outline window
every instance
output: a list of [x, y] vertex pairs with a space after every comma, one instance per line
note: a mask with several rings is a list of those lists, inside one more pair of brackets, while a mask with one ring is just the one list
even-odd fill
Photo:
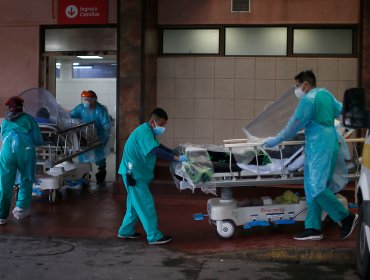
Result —
[[287, 27], [231, 27], [225, 29], [225, 55], [274, 55], [287, 55]]
[[117, 67], [116, 63], [73, 63], [72, 70], [72, 78], [116, 78], [117, 74]]
[[353, 54], [353, 39], [352, 29], [335, 29], [294, 29], [293, 34], [293, 54]]
[[163, 41], [162, 50], [163, 54], [219, 54], [219, 29], [164, 29], [163, 32]]

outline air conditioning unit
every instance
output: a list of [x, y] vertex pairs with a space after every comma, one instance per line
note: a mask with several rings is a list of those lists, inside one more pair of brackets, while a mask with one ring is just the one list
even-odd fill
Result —
[[250, 12], [250, 0], [231, 0], [231, 12]]

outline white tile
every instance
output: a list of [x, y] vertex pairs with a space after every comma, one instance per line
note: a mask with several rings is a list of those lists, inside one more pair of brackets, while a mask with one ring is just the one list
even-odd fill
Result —
[[256, 79], [258, 80], [275, 79], [276, 74], [275, 69], [275, 58], [256, 58]]
[[235, 79], [235, 99], [254, 99], [255, 93], [255, 80], [243, 79]]
[[235, 100], [234, 103], [234, 119], [252, 119], [254, 116], [254, 100]]
[[303, 71], [312, 70], [317, 77], [318, 69], [318, 63], [317, 58], [297, 58], [297, 74], [298, 74]]
[[234, 121], [232, 120], [216, 120], [218, 119], [214, 120], [214, 139], [215, 143], [219, 142], [221, 140], [228, 139], [232, 139], [234, 134], [233, 135], [234, 131], [233, 125], [234, 127]]
[[232, 99], [215, 99], [214, 114], [214, 118], [217, 119], [224, 120], [228, 120], [233, 119], [234, 115], [234, 100]]
[[234, 97], [235, 84], [234, 79], [215, 79], [215, 98], [229, 98], [233, 99]]
[[194, 138], [198, 138], [213, 139], [213, 120], [211, 119], [195, 119], [194, 122]]
[[339, 63], [338, 58], [319, 58], [318, 61], [318, 67], [317, 80], [335, 81], [338, 80], [339, 76]]
[[357, 81], [357, 75], [358, 69], [357, 58], [339, 58], [339, 80], [346, 81]]
[[193, 56], [189, 58], [176, 58], [175, 61], [175, 78], [179, 78], [181, 79], [188, 78], [194, 78], [194, 71], [195, 65]]
[[213, 79], [195, 79], [194, 83], [195, 81], [194, 88], [195, 86], [194, 93], [194, 98], [214, 98], [215, 94], [215, 80]]
[[169, 119], [175, 118], [174, 117], [174, 99], [172, 98], [157, 98], [157, 106], [165, 110], [168, 115]]
[[216, 57], [218, 58], [215, 58], [215, 77], [216, 79], [229, 78], [234, 78], [235, 74], [235, 58], [230, 57], [220, 58]]
[[174, 119], [174, 124], [175, 122], [174, 129], [174, 138], [192, 139], [194, 134], [194, 119]]
[[283, 57], [285, 58], [276, 58], [276, 79], [289, 79], [294, 80], [294, 78], [297, 73], [297, 62], [296, 58], [287, 58]]
[[211, 78], [213, 79], [215, 75], [215, 64], [214, 59], [213, 57], [207, 58], [209, 57], [202, 57], [200, 58], [195, 58], [195, 78]]
[[174, 112], [175, 118], [178, 119], [187, 118], [191, 118], [191, 120], [194, 116], [194, 100], [192, 99], [175, 99]]
[[161, 57], [157, 59], [157, 77], [160, 78], [174, 78], [175, 68], [175, 62], [174, 58]]
[[269, 99], [274, 100], [275, 98], [275, 80], [256, 80], [256, 88], [255, 99]]
[[254, 58], [236, 58], [236, 63], [235, 78], [243, 79], [247, 79], [254, 80], [256, 77], [256, 59]]
[[195, 119], [204, 118], [209, 119], [213, 118], [214, 114], [214, 99], [195, 99], [194, 102], [194, 117]]
[[174, 79], [166, 79], [161, 78], [157, 79], [157, 98], [174, 98], [175, 94], [175, 86]]
[[194, 79], [175, 79], [175, 98], [194, 98]]

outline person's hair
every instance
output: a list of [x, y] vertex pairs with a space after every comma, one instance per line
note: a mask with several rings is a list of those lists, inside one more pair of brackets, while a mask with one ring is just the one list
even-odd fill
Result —
[[36, 113], [36, 117], [48, 119], [50, 117], [49, 110], [48, 112], [47, 108], [43, 107], [39, 109]]
[[150, 116], [150, 118], [154, 118], [155, 120], [162, 119], [166, 120], [166, 121], [168, 120], [168, 116], [166, 112], [161, 108], [157, 108], [153, 110]]
[[295, 76], [295, 80], [299, 81], [299, 83], [304, 83], [302, 82], [307, 81], [311, 86], [316, 87], [316, 79], [315, 75], [312, 70], [301, 71], [298, 75]]

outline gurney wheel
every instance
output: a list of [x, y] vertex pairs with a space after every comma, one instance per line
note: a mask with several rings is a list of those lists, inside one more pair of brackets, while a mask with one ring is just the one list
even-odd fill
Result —
[[235, 230], [235, 226], [233, 222], [229, 221], [217, 221], [216, 225], [218, 234], [223, 238], [229, 238], [233, 235]]

